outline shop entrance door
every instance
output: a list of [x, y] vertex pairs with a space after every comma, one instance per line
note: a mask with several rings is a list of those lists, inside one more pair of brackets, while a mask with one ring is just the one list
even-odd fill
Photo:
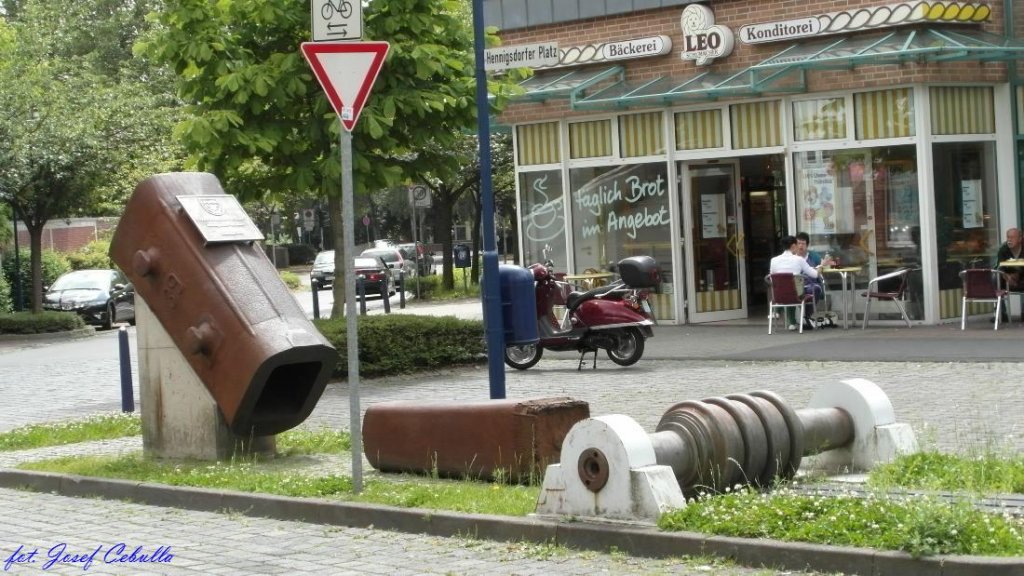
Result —
[[687, 273], [685, 290], [687, 295], [688, 317], [693, 323], [747, 318], [747, 286], [742, 217], [738, 180], [739, 161], [680, 162], [679, 169], [682, 190], [679, 195], [681, 212], [684, 216], [684, 240], [683, 247]]

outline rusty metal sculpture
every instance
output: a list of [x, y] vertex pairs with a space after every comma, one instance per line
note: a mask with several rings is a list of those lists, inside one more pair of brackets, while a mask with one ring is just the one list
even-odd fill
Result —
[[111, 254], [215, 400], [231, 431], [240, 436], [272, 435], [298, 425], [312, 412], [337, 362], [337, 352], [311, 324], [255, 240], [262, 238], [233, 197], [225, 194], [215, 176], [205, 173], [172, 173], [153, 176], [138, 185], [126, 207], [111, 245]]

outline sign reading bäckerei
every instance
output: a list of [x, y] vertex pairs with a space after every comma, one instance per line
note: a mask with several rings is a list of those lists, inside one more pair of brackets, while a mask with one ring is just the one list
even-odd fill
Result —
[[557, 65], [560, 59], [560, 52], [557, 43], [549, 42], [540, 44], [520, 45], [494, 48], [485, 50], [485, 70], [491, 71], [518, 68], [532, 68], [547, 67]]
[[974, 24], [987, 21], [991, 15], [991, 8], [985, 3], [948, 1], [926, 1], [916, 0], [871, 7], [857, 8], [798, 19], [746, 25], [739, 28], [738, 35], [740, 42], [751, 44], [791, 40], [810, 36], [835, 34], [926, 23], [959, 24]]
[[605, 61], [621, 60], [644, 57], [662, 55], [668, 53], [672, 47], [672, 42], [670, 37], [662, 35], [622, 41], [611, 42], [601, 45], [600, 49], [601, 59]]

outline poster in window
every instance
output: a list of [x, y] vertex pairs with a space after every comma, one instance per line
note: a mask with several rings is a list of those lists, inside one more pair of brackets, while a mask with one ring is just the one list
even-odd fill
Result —
[[917, 173], [910, 171], [893, 171], [888, 174], [889, 212], [888, 241], [893, 242], [907, 242], [912, 241], [911, 230], [918, 225]]
[[800, 229], [811, 234], [830, 234], [835, 232], [836, 227], [834, 178], [826, 166], [804, 169], [804, 183], [801, 198], [801, 224]]
[[962, 198], [962, 209], [963, 229], [975, 228], [979, 228], [983, 226], [982, 213], [983, 215], [982, 197], [981, 193], [982, 189], [982, 180], [965, 180], [961, 182]]
[[726, 234], [726, 194], [705, 194], [701, 196], [701, 212], [702, 234], [702, 239], [719, 238], [724, 238]]

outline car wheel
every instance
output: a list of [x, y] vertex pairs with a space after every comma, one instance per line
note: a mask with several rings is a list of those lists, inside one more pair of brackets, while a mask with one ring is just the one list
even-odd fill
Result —
[[105, 315], [103, 319], [102, 326], [105, 330], [111, 330], [116, 319], [115, 316], [115, 309], [112, 303], [108, 303]]

